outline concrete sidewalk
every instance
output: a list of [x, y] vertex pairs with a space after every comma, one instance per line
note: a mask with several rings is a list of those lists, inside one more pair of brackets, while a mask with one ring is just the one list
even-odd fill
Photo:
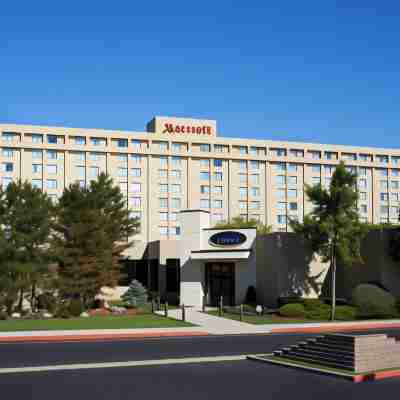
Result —
[[[340, 322], [324, 322], [288, 324], [273, 324], [257, 325], [233, 320], [204, 313], [200, 310], [193, 308], [186, 308], [186, 321], [196, 325], [202, 328], [210, 334], [220, 335], [223, 334], [247, 334], [290, 333], [311, 333], [358, 330], [381, 329], [400, 328], [400, 320], [374, 320], [362, 321]], [[169, 318], [182, 319], [182, 311], [179, 309], [169, 310]], [[157, 312], [158, 314], [163, 315], [163, 312]]]
[[172, 328], [154, 328], [132, 329], [99, 329], [77, 330], [58, 330], [28, 331], [6, 332], [0, 332], [0, 343], [37, 342], [56, 342], [85, 341], [116, 340], [146, 338], [174, 337], [191, 336], [203, 336], [208, 335], [207, 331], [200, 327], [174, 327]]

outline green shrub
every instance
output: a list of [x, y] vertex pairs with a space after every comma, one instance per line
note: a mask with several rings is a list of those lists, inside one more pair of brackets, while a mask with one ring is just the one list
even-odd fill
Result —
[[357, 317], [358, 311], [357, 313], [357, 308], [352, 306], [337, 306], [335, 312], [335, 319], [338, 320], [348, 321], [355, 320]]
[[369, 284], [360, 284], [352, 292], [352, 304], [357, 307], [359, 316], [365, 318], [377, 318], [392, 317], [397, 314], [395, 306], [395, 298], [388, 292], [376, 286]]
[[7, 320], [8, 318], [8, 314], [4, 311], [0, 311], [0, 320]]
[[319, 305], [315, 305], [314, 308], [309, 308], [305, 311], [307, 311], [307, 318], [314, 320], [327, 320], [330, 318], [331, 314], [331, 307], [328, 305], [323, 303]]
[[56, 312], [55, 316], [58, 318], [61, 318], [66, 319], [71, 317], [71, 313], [70, 313], [68, 304], [64, 303], [62, 304], [60, 304], [57, 309]]
[[71, 316], [75, 317], [79, 317], [83, 311], [84, 310], [83, 305], [81, 300], [77, 298], [77, 299], [71, 299], [68, 305], [68, 310]]
[[54, 313], [55, 310], [57, 305], [57, 299], [54, 295], [50, 293], [44, 292], [39, 295], [37, 299], [38, 309], [42, 310], [46, 310], [51, 313]]
[[312, 299], [303, 299], [302, 303], [307, 311], [318, 309], [325, 306], [325, 303], [319, 299], [315, 298], [310, 298]]
[[278, 306], [279, 308], [287, 304], [300, 303], [302, 303], [303, 299], [301, 297], [297, 296], [289, 296], [285, 297], [279, 297], [277, 301], [278, 302]]
[[304, 307], [302, 304], [296, 303], [290, 303], [292, 304], [287, 304], [279, 308], [279, 313], [281, 316], [288, 317], [300, 317], [302, 318], [306, 316], [306, 312]]
[[147, 291], [145, 287], [137, 280], [133, 280], [130, 285], [128, 289], [121, 297], [121, 298], [126, 306], [137, 307], [137, 308], [142, 307], [146, 304], [147, 300]]

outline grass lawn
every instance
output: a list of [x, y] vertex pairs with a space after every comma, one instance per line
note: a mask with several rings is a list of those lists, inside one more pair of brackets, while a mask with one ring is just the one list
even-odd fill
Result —
[[[302, 319], [288, 318], [282, 317], [272, 314], [258, 316], [244, 315], [243, 322], [254, 324], [277, 324], [300, 323], [306, 323], [325, 322], [329, 321], [322, 321], [306, 319]], [[221, 317], [240, 321], [240, 317], [238, 314], [228, 313], [223, 313]], [[218, 310], [210, 311], [208, 313], [212, 315], [218, 316]]]
[[32, 320], [16, 319], [0, 321], [0, 332], [13, 331], [53, 330], [68, 330], [91, 329], [118, 329], [141, 328], [185, 327], [194, 325], [152, 314], [139, 314], [131, 316], [96, 316], [85, 318], [55, 319]]

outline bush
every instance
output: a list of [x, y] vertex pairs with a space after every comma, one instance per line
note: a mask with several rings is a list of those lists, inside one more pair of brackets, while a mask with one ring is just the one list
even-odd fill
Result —
[[357, 317], [358, 311], [357, 313], [357, 308], [352, 306], [337, 306], [335, 312], [335, 319], [338, 320], [348, 321], [351, 320], [355, 320]]
[[56, 297], [53, 294], [45, 292], [39, 295], [37, 299], [37, 303], [38, 307], [36, 307], [40, 310], [46, 310], [50, 312], [50, 313], [54, 313], [55, 309], [56, 309], [57, 301]]
[[136, 280], [133, 280], [130, 285], [128, 289], [121, 297], [125, 305], [138, 308], [138, 307], [142, 307], [146, 304], [147, 300], [147, 291], [145, 287], [141, 283]]
[[303, 300], [298, 296], [288, 296], [286, 297], [279, 297], [277, 301], [278, 302], [278, 306], [279, 308], [287, 304], [300, 303], [302, 303]]
[[57, 310], [56, 315], [57, 318], [61, 318], [66, 319], [71, 317], [71, 312], [70, 314], [69, 308], [67, 304], [64, 303], [60, 305]]
[[319, 299], [317, 298], [312, 298], [310, 299], [303, 299], [302, 303], [307, 311], [318, 309], [325, 306], [325, 303]]
[[376, 286], [368, 284], [360, 284], [352, 291], [352, 304], [358, 308], [358, 313], [360, 317], [369, 318], [377, 318], [392, 317], [397, 314], [395, 307], [395, 298], [388, 292]]
[[303, 305], [298, 303], [294, 303], [290, 304], [287, 304], [281, 307], [280, 306], [279, 313], [281, 316], [290, 317], [302, 317], [302, 318], [306, 316], [306, 312], [305, 309]]
[[331, 308], [328, 304], [323, 304], [318, 307], [316, 307], [312, 309], [307, 310], [307, 318], [314, 320], [328, 320], [331, 316]]
[[0, 311], [0, 320], [7, 320], [8, 318], [8, 314], [4, 311]]
[[246, 296], [245, 300], [246, 304], [255, 304], [257, 299], [256, 298], [256, 290], [254, 286], [249, 286], [247, 290]]
[[77, 298], [77, 299], [71, 299], [68, 305], [68, 310], [71, 316], [75, 317], [79, 317], [84, 310], [83, 305], [81, 300]]

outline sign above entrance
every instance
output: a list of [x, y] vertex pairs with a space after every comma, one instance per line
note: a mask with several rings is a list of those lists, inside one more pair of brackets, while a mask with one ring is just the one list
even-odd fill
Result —
[[163, 117], [159, 117], [157, 116], [150, 121], [147, 125], [147, 131], [150, 132], [160, 134], [170, 134], [176, 136], [199, 136], [203, 137], [216, 136], [216, 121], [214, 120], [191, 119], [187, 118]]
[[222, 231], [224, 232], [219, 232], [212, 235], [209, 239], [209, 241], [210, 245], [218, 247], [235, 246], [239, 245], [243, 243], [247, 240], [246, 235], [240, 232], [232, 231]]

